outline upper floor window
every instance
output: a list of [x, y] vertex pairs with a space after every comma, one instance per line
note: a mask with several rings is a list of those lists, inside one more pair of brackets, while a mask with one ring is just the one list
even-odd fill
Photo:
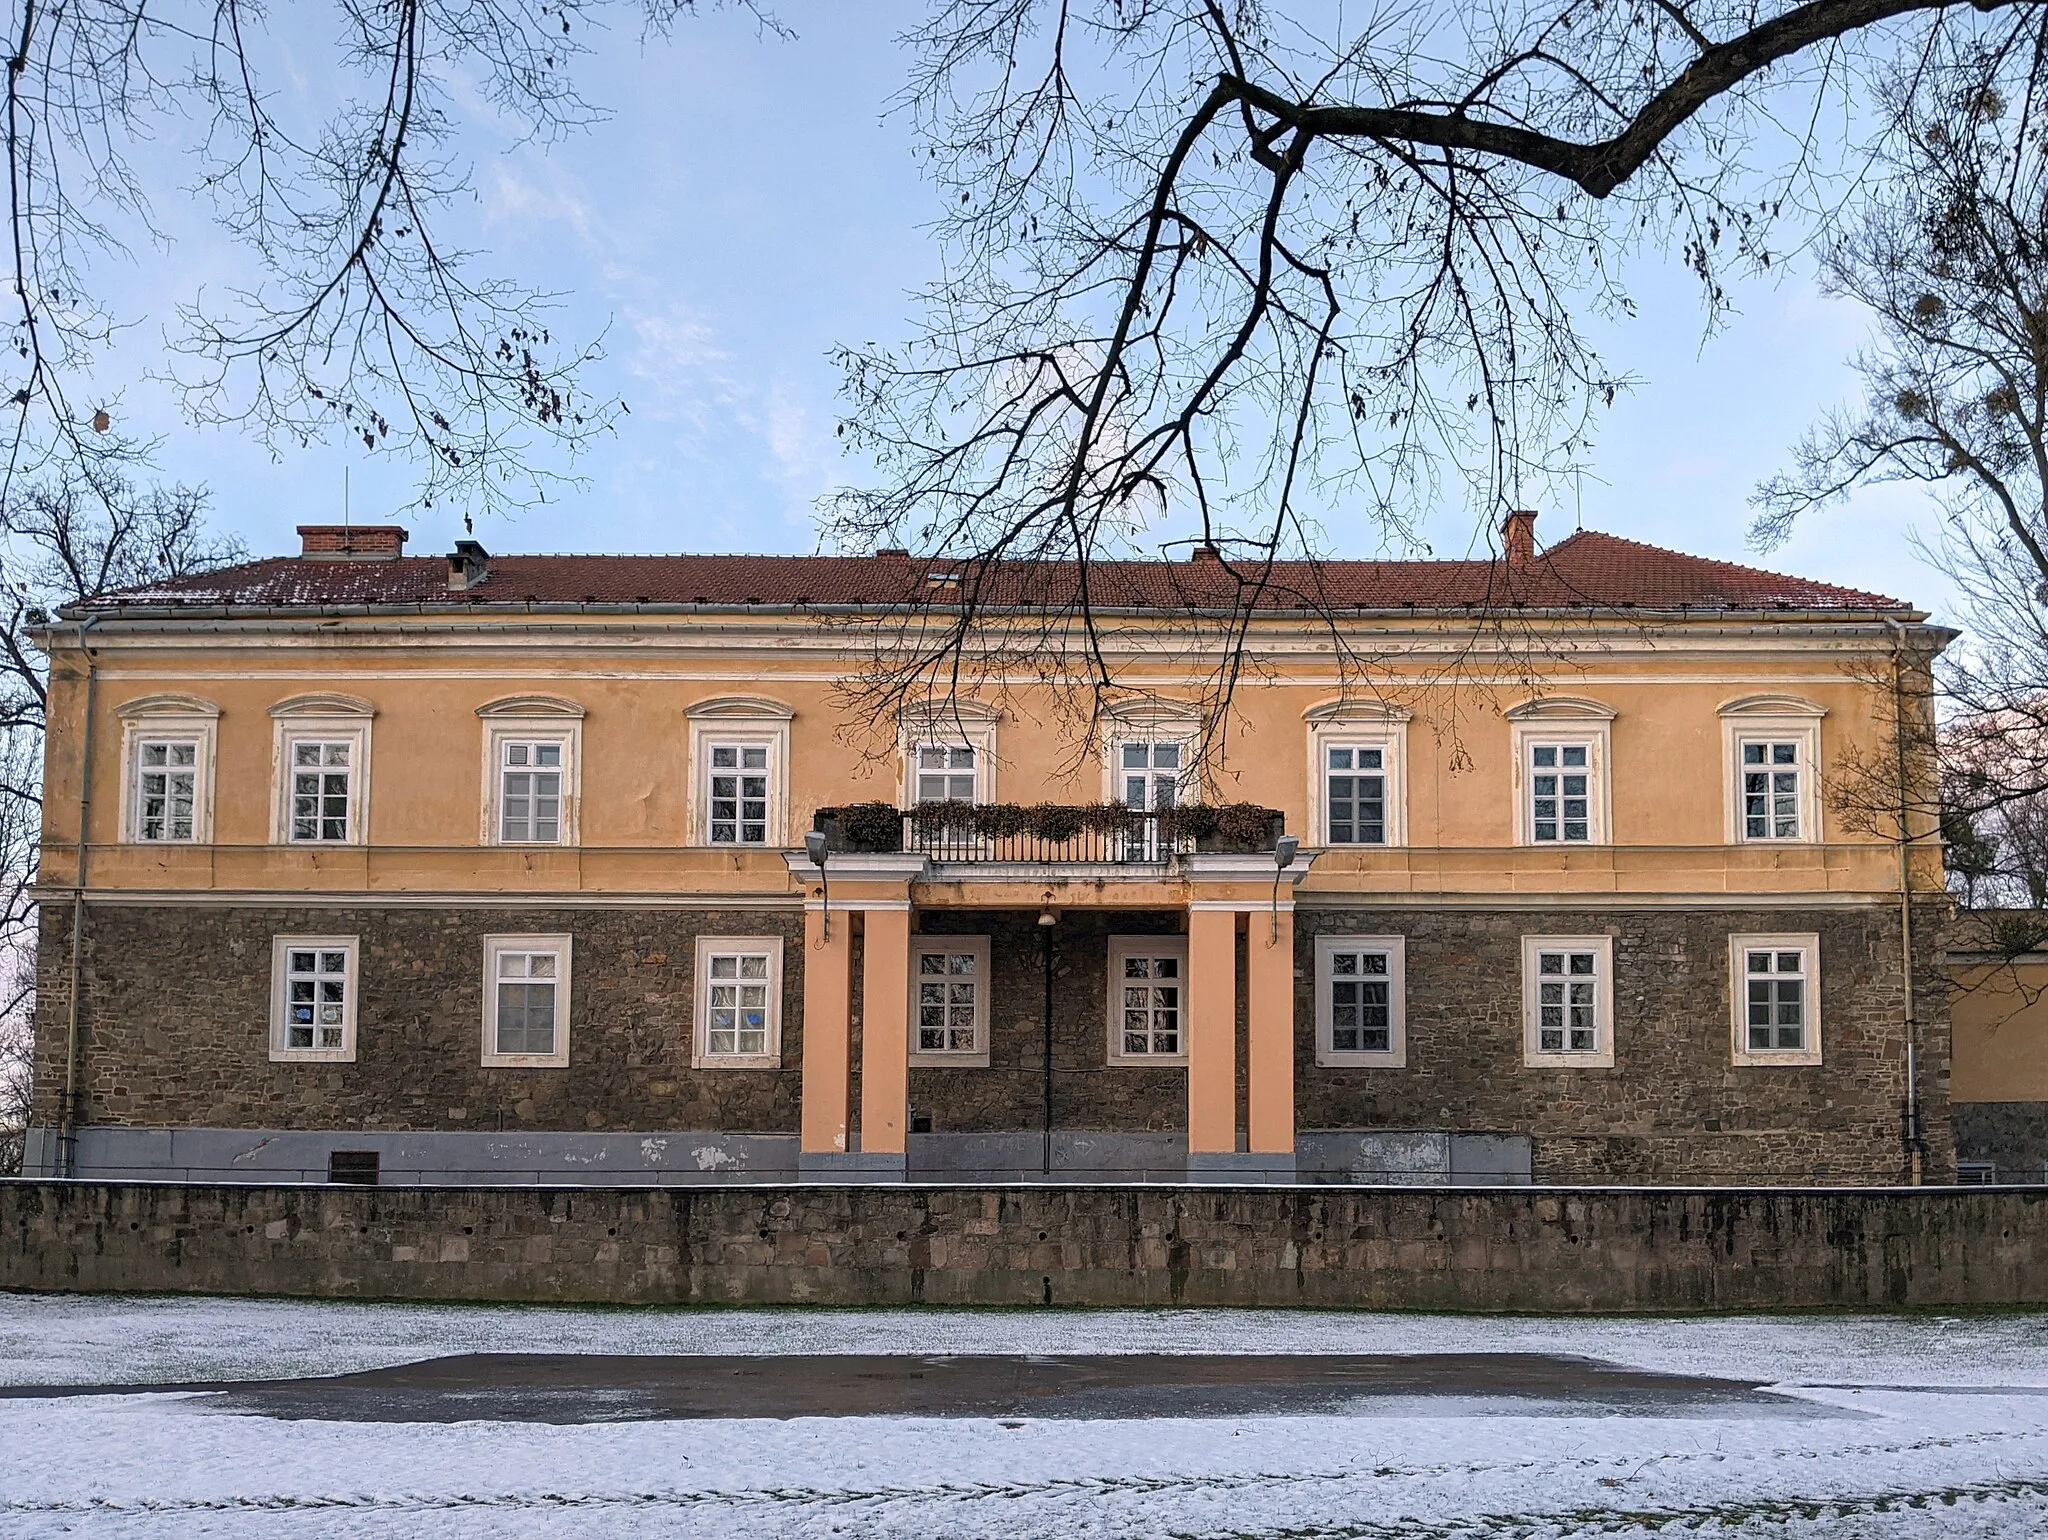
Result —
[[720, 697], [687, 706], [693, 786], [691, 802], [691, 843], [750, 848], [779, 847], [786, 842], [790, 725], [794, 712], [782, 703], [758, 697]]
[[350, 839], [354, 744], [349, 741], [295, 741], [291, 748], [291, 781], [290, 840], [297, 842], [344, 842]]
[[1727, 837], [1730, 842], [1814, 842], [1820, 838], [1821, 805], [1818, 782], [1822, 706], [1799, 697], [1758, 695], [1733, 700], [1720, 706], [1729, 770]]
[[1332, 844], [1386, 844], [1387, 822], [1385, 749], [1377, 746], [1331, 744], [1325, 749], [1326, 795], [1326, 842]]
[[1121, 799], [1126, 806], [1139, 810], [1172, 807], [1180, 802], [1180, 790], [1185, 770], [1186, 744], [1178, 738], [1125, 738], [1117, 746], [1117, 762], [1121, 786]]
[[1795, 740], [1744, 740], [1740, 746], [1744, 835], [1747, 840], [1797, 840], [1801, 834], [1801, 789], [1800, 744]]
[[708, 774], [705, 779], [707, 800], [706, 821], [710, 844], [765, 845], [768, 841], [770, 797], [770, 746], [763, 744], [737, 743], [712, 743], [708, 745]]
[[566, 746], [560, 739], [505, 739], [500, 741], [499, 840], [505, 843], [561, 843]]
[[1731, 989], [1734, 1005], [1734, 1063], [1739, 1064], [1820, 1064], [1818, 935], [1794, 935], [1735, 935], [1730, 938]]
[[547, 696], [519, 696], [492, 702], [478, 709], [484, 722], [486, 765], [484, 820], [484, 843], [500, 845], [572, 845], [577, 844], [581, 737], [584, 708], [573, 701]]
[[273, 840], [296, 844], [350, 844], [363, 842], [371, 725], [376, 708], [367, 700], [331, 692], [294, 696], [271, 707], [277, 780], [273, 793]]
[[1614, 1063], [1613, 1022], [1612, 938], [1606, 936], [1586, 937], [1529, 936], [1523, 938], [1523, 984], [1525, 1027], [1525, 1063], [1535, 1067], [1609, 1067]]
[[1315, 945], [1317, 1060], [1320, 1064], [1400, 1067], [1405, 1064], [1404, 940], [1397, 936], [1318, 935]]
[[922, 743], [914, 746], [914, 800], [919, 804], [946, 801], [976, 802], [978, 782], [975, 747], [969, 744]]
[[219, 708], [196, 697], [158, 695], [127, 702], [115, 708], [124, 728], [120, 838], [127, 841], [159, 843], [210, 843], [213, 764]]
[[271, 1060], [280, 1061], [354, 1062], [355, 1044], [358, 938], [351, 936], [278, 936], [273, 945]]
[[1607, 769], [1612, 709], [1589, 699], [1539, 696], [1506, 712], [1513, 728], [1516, 790], [1515, 833], [1517, 843], [1543, 845], [1606, 844], [1609, 840]]
[[572, 938], [566, 935], [506, 935], [485, 937], [484, 1064], [512, 1067], [562, 1067], [568, 1064]]
[[935, 700], [907, 708], [901, 721], [899, 737], [903, 758], [902, 806], [908, 807], [937, 802], [987, 803], [994, 800], [995, 738], [999, 715], [995, 709], [973, 700]]
[[1312, 706], [1304, 715], [1309, 724], [1310, 784], [1308, 789], [1310, 822], [1316, 842], [1330, 846], [1360, 845], [1389, 846], [1406, 842], [1402, 784], [1408, 710], [1380, 701], [1338, 699]]
[[1592, 749], [1587, 743], [1542, 743], [1529, 746], [1529, 838], [1535, 842], [1587, 842], [1591, 835]]
[[145, 841], [191, 841], [195, 839], [199, 743], [193, 739], [144, 739], [137, 743], [136, 803], [133, 828], [137, 839]]

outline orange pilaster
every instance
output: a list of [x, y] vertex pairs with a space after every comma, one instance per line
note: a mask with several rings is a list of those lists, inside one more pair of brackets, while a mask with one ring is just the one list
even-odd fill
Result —
[[909, 939], [911, 915], [907, 909], [867, 910], [864, 925], [861, 1107], [860, 1154], [903, 1154], [907, 1147]]
[[1191, 1154], [1232, 1154], [1236, 1152], [1235, 1041], [1236, 996], [1235, 945], [1236, 914], [1227, 910], [1193, 909], [1189, 916], [1189, 965], [1184, 1013], [1188, 1044], [1188, 1147]]
[[1292, 1156], [1295, 1150], [1293, 913], [1289, 910], [1278, 913], [1276, 926], [1270, 911], [1250, 913], [1248, 943], [1248, 1151]]
[[847, 1154], [850, 1104], [851, 942], [852, 916], [844, 913], [832, 916], [829, 936], [824, 935], [824, 910], [806, 912], [805, 933], [800, 1148], [803, 1154], [840, 1155]]

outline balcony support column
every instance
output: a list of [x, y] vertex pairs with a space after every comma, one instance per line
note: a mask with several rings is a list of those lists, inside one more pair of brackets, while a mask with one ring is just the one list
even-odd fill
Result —
[[[923, 855], [832, 853], [822, 875], [802, 852], [789, 852], [789, 872], [806, 894], [799, 1176], [806, 1180], [861, 1182], [902, 1180], [905, 1173], [908, 1112], [909, 941], [912, 925], [911, 886], [927, 867]], [[850, 1127], [853, 951], [857, 934], [861, 949], [861, 1090], [858, 1129]], [[825, 905], [828, 886], [830, 902], [829, 936]]]
[[803, 1019], [799, 1170], [801, 1175], [835, 1176], [843, 1170], [850, 1147], [850, 1087], [852, 914], [842, 911], [832, 916], [828, 936], [823, 902], [806, 910], [803, 967]]
[[910, 908], [906, 901], [901, 907], [866, 909], [863, 972], [860, 1148], [857, 1163], [861, 1177], [870, 1180], [902, 1179], [907, 1160]]
[[1237, 1154], [1236, 1094], [1236, 913], [1230, 908], [1195, 904], [1189, 914], [1189, 962], [1184, 1013], [1188, 1044], [1188, 1143], [1190, 1172], [1206, 1165], [1232, 1166]]
[[1251, 911], [1248, 917], [1248, 1152], [1269, 1164], [1263, 1168], [1268, 1175], [1293, 1174], [1296, 1145], [1295, 1108], [1295, 997], [1293, 912], [1292, 903], [1265, 912]]

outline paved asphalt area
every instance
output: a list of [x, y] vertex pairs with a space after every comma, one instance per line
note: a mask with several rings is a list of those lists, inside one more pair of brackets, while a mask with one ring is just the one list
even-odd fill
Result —
[[1310, 1355], [813, 1355], [757, 1356], [474, 1353], [331, 1377], [241, 1382], [0, 1388], [3, 1398], [205, 1392], [211, 1409], [285, 1419], [390, 1423], [519, 1422], [565, 1424], [683, 1419], [890, 1415], [953, 1417], [1090, 1418], [1218, 1417], [1372, 1411], [1399, 1397], [1512, 1403], [1501, 1410], [1580, 1415], [1823, 1417], [1859, 1415], [1769, 1391], [1756, 1382], [1649, 1372], [1583, 1357], [1529, 1353]]

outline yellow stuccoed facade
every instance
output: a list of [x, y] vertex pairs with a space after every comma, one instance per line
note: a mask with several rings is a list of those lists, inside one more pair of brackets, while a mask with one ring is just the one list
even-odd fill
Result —
[[[613, 953], [579, 935], [563, 958], [566, 1064], [465, 1063], [461, 1111], [544, 1140], [664, 1134], [651, 1111], [529, 1088], [536, 1077], [571, 1083], [623, 1012], [646, 1038], [633, 1073], [698, 1097], [688, 1132], [785, 1140], [805, 1174], [916, 1175], [920, 1108], [960, 1123], [928, 1136], [1043, 1141], [1050, 1175], [1058, 1075], [1101, 1138], [1182, 1138], [1190, 1170], [1265, 1178], [1298, 1174], [1309, 1106], [1326, 1176], [1369, 1174], [1389, 1138], [1519, 1140], [1517, 1179], [1780, 1180], [1895, 1180], [1947, 1172], [1947, 1019], [1930, 949], [1943, 904], [1939, 844], [1920, 822], [1904, 858], [1879, 801], [1899, 710], [1918, 722], [1940, 632], [1898, 604], [1621, 605], [1255, 614], [1243, 638], [1252, 666], [1218, 716], [1214, 628], [1159, 609], [1103, 621], [1119, 690], [1091, 721], [1032, 666], [977, 662], [957, 693], [904, 717], [878, 712], [857, 681], [897, 621], [882, 606], [522, 601], [514, 590], [433, 600], [238, 600], [231, 573], [206, 590], [79, 607], [40, 633], [51, 663], [43, 842], [39, 1124], [46, 1167], [83, 1170], [81, 1150], [144, 1129], [284, 1132], [333, 1144], [470, 1136], [450, 1108], [376, 1100], [373, 1045], [400, 1029], [474, 1060], [475, 998], [385, 1008], [376, 981], [434, 971], [376, 918], [435, 913], [487, 935], [622, 913], [679, 917], [671, 969], [716, 925], [757, 914], [787, 925], [779, 1057], [722, 1069], [706, 1046], [708, 979], [688, 977], [659, 1021], [607, 981]], [[976, 801], [1033, 805], [1123, 801], [1125, 744], [1180, 743], [1183, 801], [1259, 804], [1280, 813], [1301, 854], [1185, 852], [1147, 861], [949, 859], [833, 849], [822, 876], [802, 850], [818, 809], [917, 800], [912, 751], [924, 741], [971, 743]], [[176, 1047], [128, 1058], [118, 1025], [148, 993], [119, 975], [123, 924], [174, 934], [184, 915], [200, 951], [304, 931], [353, 937], [348, 1058], [295, 1063], [280, 1006], [271, 953], [202, 958], [180, 1005], [141, 1026], [162, 1041], [194, 1033], [231, 1092], [179, 1097]], [[1133, 1069], [1117, 1063], [1115, 1019], [1083, 1021], [1028, 959], [1039, 916], [1067, 938], [1090, 916], [1186, 941], [1181, 1052]], [[918, 1051], [917, 945], [970, 930], [991, 915], [995, 977], [982, 980], [981, 1074], [1010, 1077], [1000, 1098]], [[1347, 935], [1406, 938], [1400, 1051], [1348, 1050], [1332, 1034]], [[1814, 937], [1784, 1044], [1745, 1057], [1741, 935]], [[525, 734], [564, 745], [559, 828], [550, 840], [504, 840], [505, 746]], [[1542, 938], [1563, 928], [1589, 960], [1588, 1048], [1545, 1049]], [[293, 743], [353, 746], [337, 839], [293, 838]], [[760, 839], [718, 842], [708, 748], [722, 739], [765, 747]], [[146, 744], [195, 742], [194, 825], [186, 838], [147, 838]], [[1376, 842], [1333, 839], [1331, 747], [1370, 743], [1381, 754]], [[1585, 839], [1539, 838], [1543, 744], [1578, 743], [1589, 756]], [[1790, 835], [1748, 837], [1743, 743], [1797, 745], [1797, 785], [1772, 809]], [[220, 1021], [190, 1019], [206, 966], [250, 975]], [[741, 1120], [704, 1128], [745, 1076], [783, 1076]], [[333, 1121], [323, 1125], [293, 1076], [326, 1075]], [[1119, 1111], [1118, 1073], [1147, 1086], [1150, 1111]], [[1101, 955], [1069, 959], [1115, 999]], [[303, 560], [317, 580], [375, 561]], [[1597, 1164], [1614, 1140], [1639, 1141], [1619, 1168]], [[1902, 925], [1905, 881], [1920, 901], [1910, 944]], [[1040, 1126], [1036, 1018], [1048, 1045]], [[1925, 951], [1909, 1000], [1907, 946]]]

